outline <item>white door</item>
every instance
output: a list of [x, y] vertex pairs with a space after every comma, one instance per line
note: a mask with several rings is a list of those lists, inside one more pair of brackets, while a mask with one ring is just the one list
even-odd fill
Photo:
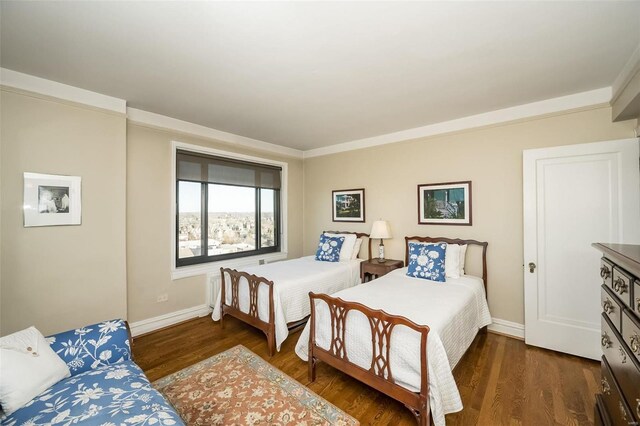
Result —
[[529, 344], [593, 359], [600, 359], [600, 294], [599, 259], [602, 254], [590, 245], [595, 242], [616, 243], [640, 243], [640, 198], [639, 139], [621, 140], [523, 151], [524, 251], [525, 318], [525, 342]]

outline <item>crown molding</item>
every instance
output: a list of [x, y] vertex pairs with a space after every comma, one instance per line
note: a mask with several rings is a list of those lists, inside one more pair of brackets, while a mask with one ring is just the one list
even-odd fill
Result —
[[300, 150], [279, 145], [226, 132], [185, 121], [154, 113], [134, 108], [127, 108], [127, 117], [130, 122], [141, 124], [157, 128], [170, 130], [229, 143], [257, 150], [266, 151], [270, 153], [283, 155], [303, 159], [303, 152]]
[[499, 124], [553, 114], [591, 107], [608, 106], [611, 98], [611, 86], [598, 89], [521, 105], [429, 125], [372, 137], [304, 151], [304, 158], [310, 158], [404, 141]]
[[623, 93], [627, 86], [637, 73], [640, 73], [640, 44], [639, 44], [614, 81], [612, 85], [612, 96], [611, 103], [614, 103], [622, 93]]
[[0, 84], [3, 86], [21, 90], [68, 101], [122, 114], [126, 114], [126, 100], [121, 99], [105, 95], [68, 85], [11, 70], [4, 68], [0, 68]]
[[64, 100], [126, 115], [130, 122], [216, 140], [252, 149], [295, 158], [310, 158], [410, 140], [510, 122], [582, 109], [592, 107], [609, 106], [613, 94], [624, 89], [631, 79], [640, 69], [640, 45], [625, 66], [612, 86], [479, 114], [405, 130], [304, 151], [243, 136], [134, 108], [127, 108], [124, 100], [0, 67], [0, 85], [24, 91]]

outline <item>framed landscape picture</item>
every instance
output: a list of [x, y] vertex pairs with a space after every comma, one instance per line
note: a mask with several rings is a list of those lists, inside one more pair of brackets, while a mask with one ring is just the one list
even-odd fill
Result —
[[472, 216], [471, 181], [464, 181], [460, 182], [453, 182], [418, 185], [418, 211], [419, 217], [418, 224], [464, 225], [472, 225]]
[[25, 227], [67, 225], [81, 225], [81, 177], [75, 176], [52, 175], [24, 172], [24, 193], [23, 206]]
[[365, 222], [365, 189], [350, 189], [348, 190], [336, 190], [332, 191], [333, 219], [334, 222]]

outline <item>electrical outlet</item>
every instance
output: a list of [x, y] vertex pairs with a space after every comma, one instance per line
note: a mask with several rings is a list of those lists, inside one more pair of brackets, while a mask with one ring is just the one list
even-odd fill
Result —
[[168, 295], [169, 294], [165, 293], [157, 296], [157, 303], [166, 302], [168, 301]]

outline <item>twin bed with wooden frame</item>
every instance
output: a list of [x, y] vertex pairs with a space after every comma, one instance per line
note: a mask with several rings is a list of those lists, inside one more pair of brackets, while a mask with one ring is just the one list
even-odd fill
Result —
[[428, 425], [432, 417], [436, 425], [444, 425], [444, 414], [461, 410], [463, 406], [451, 371], [469, 347], [478, 332], [484, 333], [491, 320], [486, 301], [487, 271], [486, 254], [488, 243], [474, 240], [422, 237], [405, 237], [406, 247], [405, 263], [409, 263], [409, 242], [463, 244], [480, 247], [482, 254], [482, 278], [467, 274], [439, 283], [406, 276], [406, 268], [396, 270], [372, 282], [338, 292], [332, 296], [310, 293], [311, 317], [296, 346], [296, 354], [308, 361], [309, 381], [315, 381], [315, 369], [318, 361], [322, 361], [391, 397], [399, 401], [411, 410], [420, 425]]
[[[277, 348], [287, 336], [289, 330], [305, 323], [310, 313], [309, 291], [332, 293], [359, 284], [359, 262], [363, 259], [334, 262], [324, 262], [316, 261], [310, 256], [296, 259], [248, 268], [244, 271], [221, 267], [221, 291], [212, 316], [214, 320], [220, 320], [224, 328], [224, 315], [230, 315], [264, 332], [267, 338], [269, 356], [273, 356]], [[369, 234], [343, 231], [324, 231], [328, 234], [353, 234], [358, 239], [368, 238], [367, 259], [371, 259], [371, 242]]]

